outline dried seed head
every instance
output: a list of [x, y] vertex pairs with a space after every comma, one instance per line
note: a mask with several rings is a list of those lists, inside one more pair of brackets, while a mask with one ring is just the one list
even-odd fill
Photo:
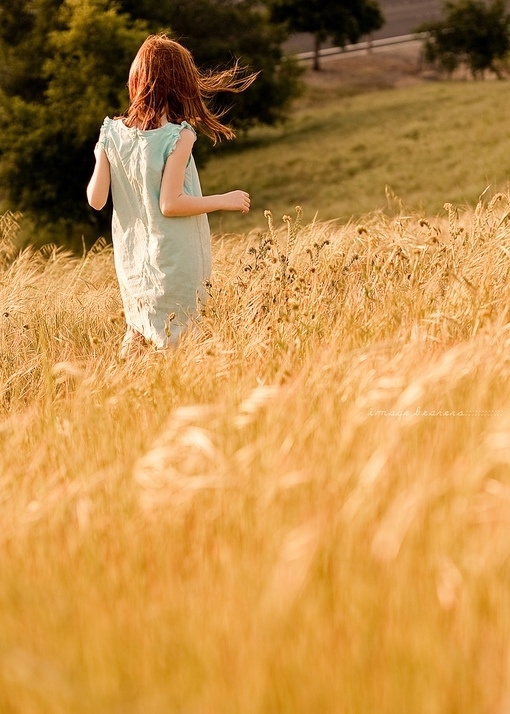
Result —
[[264, 212], [264, 216], [266, 219], [268, 223], [268, 227], [271, 234], [272, 236], [274, 232], [274, 230], [273, 215], [271, 211], [266, 209]]

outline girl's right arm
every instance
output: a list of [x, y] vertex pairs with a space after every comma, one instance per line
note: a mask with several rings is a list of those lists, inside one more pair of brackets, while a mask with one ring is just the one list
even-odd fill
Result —
[[182, 129], [175, 148], [167, 158], [162, 179], [160, 197], [160, 210], [164, 216], [171, 217], [196, 215], [221, 210], [248, 212], [250, 208], [250, 198], [248, 192], [237, 190], [222, 194], [206, 196], [191, 196], [184, 193], [184, 182], [185, 172], [195, 139], [193, 132], [188, 129]]
[[87, 187], [87, 198], [89, 203], [94, 209], [99, 210], [103, 208], [107, 201], [110, 188], [110, 163], [103, 148], [97, 143], [94, 151], [96, 162], [93, 174]]

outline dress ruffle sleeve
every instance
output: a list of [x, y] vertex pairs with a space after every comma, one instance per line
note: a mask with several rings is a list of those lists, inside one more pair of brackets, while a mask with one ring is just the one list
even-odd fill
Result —
[[106, 153], [107, 149], [108, 140], [107, 133], [107, 128], [111, 120], [109, 117], [106, 117], [103, 122], [100, 128], [99, 137], [97, 143]]
[[196, 131], [188, 122], [184, 121], [177, 125], [172, 125], [172, 131], [169, 137], [168, 143], [165, 149], [165, 153], [164, 158], [165, 162], [168, 157], [173, 151], [180, 137], [181, 133], [183, 129], [188, 129], [193, 132], [196, 141]]

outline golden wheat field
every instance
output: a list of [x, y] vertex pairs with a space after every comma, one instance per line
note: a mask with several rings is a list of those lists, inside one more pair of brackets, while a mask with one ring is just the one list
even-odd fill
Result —
[[284, 219], [269, 216], [265, 232], [214, 238], [214, 273], [202, 320], [174, 352], [143, 351], [120, 363], [117, 355], [124, 328], [111, 251], [101, 241], [82, 259], [55, 249], [14, 251], [18, 217], [6, 213], [1, 220], [0, 297], [0, 713], [5, 714], [374, 714], [508, 714], [510, 706], [510, 194], [483, 196], [475, 209], [446, 205], [443, 214], [430, 219], [404, 207], [390, 193], [388, 209], [344, 225], [301, 220], [299, 211]]

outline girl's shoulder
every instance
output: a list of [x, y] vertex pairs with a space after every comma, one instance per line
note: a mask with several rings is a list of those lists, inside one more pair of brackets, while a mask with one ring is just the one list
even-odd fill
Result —
[[188, 134], [187, 142], [189, 141], [188, 149], [191, 153], [194, 142], [196, 139], [196, 131], [188, 122], [184, 121], [179, 124], [171, 123], [167, 123], [155, 131], [160, 132], [158, 136], [161, 137], [161, 147], [162, 147], [165, 160], [174, 150], [184, 130]]
[[140, 135], [167, 138], [165, 137], [179, 136], [184, 128], [192, 132], [196, 138], [196, 131], [186, 120], [179, 123], [168, 122], [157, 128], [149, 130], [136, 130]]
[[196, 137], [196, 131], [192, 125], [185, 120], [184, 120], [177, 124], [172, 124], [179, 132], [183, 129], [187, 129], [190, 130]]
[[129, 128], [123, 124], [122, 117], [116, 117], [112, 118], [108, 116], [106, 116], [103, 121], [101, 126], [101, 130], [107, 131], [111, 131], [113, 129], [119, 129], [122, 125], [125, 129]]
[[193, 135], [192, 142], [193, 144], [197, 137], [195, 129], [186, 121], [182, 121], [181, 123], [172, 123], [170, 122], [164, 125], [155, 131], [160, 131], [160, 136], [164, 137], [164, 141], [168, 142], [174, 146], [181, 136], [182, 130], [187, 130]]
[[111, 131], [114, 125], [116, 120], [111, 119], [108, 115], [104, 119], [100, 128], [100, 136], [105, 137], [111, 134]]

